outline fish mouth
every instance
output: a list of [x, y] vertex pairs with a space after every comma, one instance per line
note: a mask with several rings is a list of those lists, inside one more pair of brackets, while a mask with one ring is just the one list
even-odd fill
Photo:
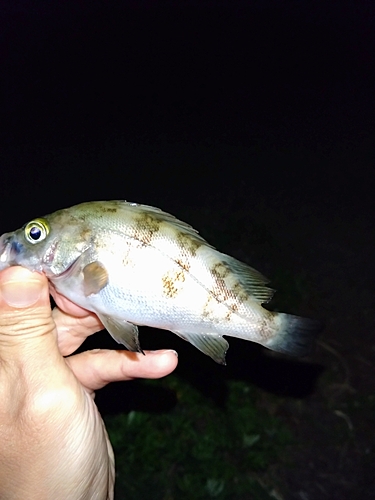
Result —
[[23, 245], [14, 240], [11, 234], [5, 232], [0, 238], [0, 271], [6, 268], [14, 265], [18, 265], [18, 258], [23, 249]]
[[0, 237], [0, 270], [2, 270], [10, 266], [11, 262], [14, 258], [15, 257], [15, 253], [12, 249], [11, 240], [10, 236], [6, 233]]

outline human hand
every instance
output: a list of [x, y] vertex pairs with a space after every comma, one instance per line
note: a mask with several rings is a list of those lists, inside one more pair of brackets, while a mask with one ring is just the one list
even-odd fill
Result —
[[21, 267], [12, 267], [0, 272], [0, 499], [5, 500], [14, 500], [22, 498], [43, 500], [113, 499], [114, 471], [113, 452], [102, 420], [94, 402], [94, 391], [112, 381], [127, 380], [138, 377], [149, 378], [163, 377], [173, 371], [177, 364], [177, 357], [174, 351], [146, 352], [146, 356], [126, 351], [99, 350], [89, 351], [65, 358], [77, 349], [86, 337], [103, 328], [96, 316], [78, 307], [51, 289], [58, 307], [51, 313], [48, 280], [40, 273], [33, 273]]

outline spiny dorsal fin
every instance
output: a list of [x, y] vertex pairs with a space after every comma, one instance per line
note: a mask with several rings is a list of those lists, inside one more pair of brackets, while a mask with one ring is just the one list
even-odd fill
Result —
[[208, 247], [214, 248], [198, 233], [198, 231], [188, 224], [178, 219], [174, 216], [158, 208], [147, 205], [140, 204], [123, 201], [116, 201], [118, 208], [122, 208], [128, 211], [141, 212], [149, 214], [157, 220], [170, 224], [186, 234], [194, 238], [201, 243], [205, 244]]

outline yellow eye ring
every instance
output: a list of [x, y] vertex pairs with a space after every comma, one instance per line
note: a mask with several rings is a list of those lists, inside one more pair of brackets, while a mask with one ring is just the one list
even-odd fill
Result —
[[42, 241], [46, 238], [49, 233], [50, 228], [48, 222], [44, 219], [39, 218], [32, 221], [28, 223], [25, 227], [24, 232], [26, 240], [30, 243], [34, 244], [38, 243]]

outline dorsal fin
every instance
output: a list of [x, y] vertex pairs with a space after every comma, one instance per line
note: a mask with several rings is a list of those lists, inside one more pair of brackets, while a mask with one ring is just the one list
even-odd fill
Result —
[[245, 291], [259, 302], [262, 303], [266, 303], [270, 301], [274, 294], [275, 290], [266, 286], [269, 280], [258, 271], [246, 264], [241, 262], [236, 259], [225, 254], [219, 254], [222, 260], [235, 275]]
[[199, 234], [199, 232], [190, 225], [178, 219], [174, 216], [157, 208], [152, 206], [134, 203], [123, 201], [117, 201], [120, 209], [122, 207], [128, 211], [134, 209], [134, 212], [139, 212], [148, 213], [158, 221], [165, 222], [172, 225], [191, 237], [204, 244], [208, 247], [214, 248]]

